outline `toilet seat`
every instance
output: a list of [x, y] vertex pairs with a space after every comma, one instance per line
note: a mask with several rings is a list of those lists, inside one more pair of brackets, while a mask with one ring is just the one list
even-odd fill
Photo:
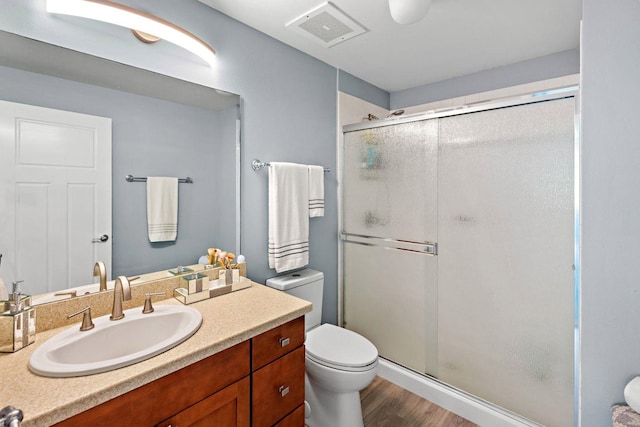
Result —
[[356, 373], [359, 372], [364, 372], [373, 369], [377, 367], [377, 359], [370, 364], [364, 366], [358, 367], [349, 367], [325, 361], [319, 360], [308, 354], [306, 354], [306, 359], [307, 363], [314, 363], [318, 365], [326, 367], [337, 371], [350, 372]]
[[312, 361], [336, 369], [346, 371], [365, 371], [377, 367], [378, 352], [375, 346], [368, 340], [362, 336], [352, 331], [329, 324], [324, 324], [306, 333], [307, 335], [305, 343], [306, 351], [306, 357]]

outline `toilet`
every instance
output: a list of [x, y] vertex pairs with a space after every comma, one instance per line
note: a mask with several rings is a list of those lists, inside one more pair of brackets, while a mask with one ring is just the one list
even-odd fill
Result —
[[363, 427], [363, 422], [359, 391], [368, 386], [375, 378], [378, 368], [378, 351], [370, 341], [355, 332], [329, 324], [321, 324], [322, 302], [324, 278], [324, 273], [308, 269], [268, 279], [266, 285], [313, 303], [313, 310], [305, 316], [306, 339], [305, 344], [306, 355], [305, 366], [305, 397], [307, 408], [305, 424], [310, 427]]

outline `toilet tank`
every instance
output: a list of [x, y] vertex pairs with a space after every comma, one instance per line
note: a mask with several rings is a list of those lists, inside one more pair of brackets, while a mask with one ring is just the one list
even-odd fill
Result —
[[309, 269], [305, 269], [269, 279], [266, 281], [266, 285], [272, 288], [283, 291], [287, 293], [312, 303], [313, 307], [311, 312], [305, 315], [305, 329], [308, 330], [321, 324], [323, 290], [324, 276], [322, 272]]

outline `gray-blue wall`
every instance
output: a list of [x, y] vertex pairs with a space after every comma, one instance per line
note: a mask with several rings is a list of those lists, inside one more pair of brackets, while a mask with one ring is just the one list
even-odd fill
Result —
[[611, 425], [610, 405], [624, 401], [623, 391], [625, 384], [640, 373], [640, 262], [640, 191], [640, 123], [637, 103], [640, 98], [640, 3], [636, 0], [618, 0], [610, 2], [583, 0], [582, 86], [582, 275], [581, 346], [580, 350], [582, 427], [595, 427]]
[[265, 161], [286, 161], [319, 164], [332, 169], [325, 179], [325, 217], [312, 219], [310, 226], [310, 267], [325, 272], [325, 290], [323, 316], [325, 322], [337, 322], [337, 193], [336, 170], [336, 120], [337, 74], [336, 69], [225, 16], [197, 1], [151, 0], [124, 0], [120, 2], [149, 12], [186, 28], [213, 46], [218, 51], [216, 68], [211, 69], [188, 52], [165, 43], [150, 46], [137, 42], [127, 30], [82, 19], [50, 15], [44, 11], [44, 0], [3, 0], [3, 12], [0, 16], [0, 29], [100, 56], [240, 94], [242, 98], [242, 251], [248, 260], [248, 276], [261, 283], [276, 273], [268, 268], [267, 255], [268, 220], [267, 215], [267, 171], [254, 172], [249, 165], [253, 157]]
[[516, 63], [421, 86], [390, 93], [390, 109], [393, 110], [482, 92], [564, 76], [579, 73], [580, 69], [579, 50], [575, 49]]
[[342, 70], [338, 70], [338, 89], [339, 91], [359, 98], [379, 106], [388, 110], [390, 109], [390, 96], [389, 92], [385, 91]]
[[275, 271], [268, 268], [267, 250], [268, 246], [268, 170], [253, 171], [250, 166], [251, 160], [282, 161], [321, 165], [330, 168], [332, 172], [325, 175], [325, 217], [310, 219], [310, 267], [325, 273], [323, 322], [337, 323], [337, 245], [336, 114], [336, 72], [334, 68], [247, 27], [205, 8], [200, 13], [212, 20], [211, 26], [227, 33], [225, 46], [215, 43], [217, 47], [233, 58], [234, 68], [231, 78], [239, 80], [231, 90], [242, 95], [242, 189], [241, 246], [248, 263], [248, 277], [261, 283], [276, 275]]
[[[113, 255], [111, 266], [112, 276], [131, 275], [160, 270], [180, 264], [193, 264], [210, 246], [220, 243], [220, 247], [232, 247], [233, 235], [226, 236], [220, 226], [220, 187], [214, 184], [226, 175], [217, 167], [216, 159], [224, 158], [225, 165], [234, 159], [236, 108], [220, 112], [161, 100], [0, 66], [0, 99], [10, 101], [112, 118], [112, 183]], [[150, 243], [146, 231], [146, 185], [142, 183], [129, 183], [123, 178], [129, 174], [136, 176], [192, 176], [194, 184], [179, 184], [179, 218], [178, 237], [175, 242]], [[233, 226], [233, 214], [227, 224]], [[236, 206], [233, 198], [231, 205]]]

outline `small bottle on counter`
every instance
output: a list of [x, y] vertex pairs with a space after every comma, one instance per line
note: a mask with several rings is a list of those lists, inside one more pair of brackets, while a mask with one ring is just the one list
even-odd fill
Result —
[[0, 312], [0, 352], [10, 353], [15, 352], [35, 342], [36, 324], [36, 312], [32, 304], [31, 296], [21, 293], [19, 289], [19, 284], [23, 281], [14, 281], [12, 288], [12, 292], [7, 300], [2, 301], [2, 312]]

